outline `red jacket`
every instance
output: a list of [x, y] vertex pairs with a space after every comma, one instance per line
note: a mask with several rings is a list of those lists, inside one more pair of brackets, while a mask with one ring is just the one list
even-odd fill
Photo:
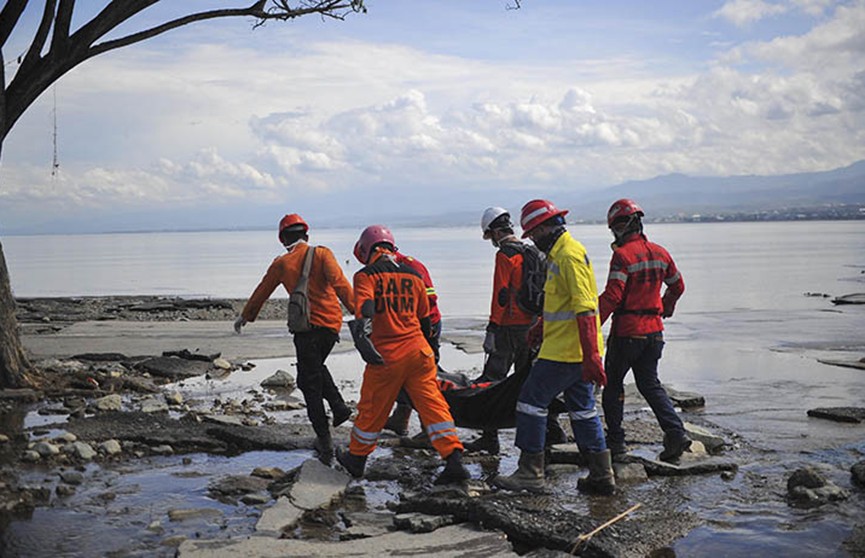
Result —
[[523, 311], [516, 303], [517, 294], [522, 284], [522, 274], [523, 256], [520, 250], [513, 246], [517, 241], [503, 241], [496, 254], [490, 315], [489, 321], [497, 326], [528, 325], [532, 323], [533, 316]]
[[426, 288], [426, 292], [429, 300], [430, 311], [429, 316], [431, 325], [434, 325], [441, 321], [441, 315], [437, 305], [437, 294], [429, 273], [424, 264], [415, 258], [396, 252], [395, 255], [397, 263], [406, 264], [417, 272], [420, 276]]
[[611, 334], [615, 336], [639, 336], [663, 331], [661, 286], [667, 284], [666, 300], [674, 304], [685, 290], [684, 281], [672, 258], [665, 248], [649, 241], [643, 234], [634, 234], [625, 240], [624, 244], [614, 249], [605, 290], [599, 298], [601, 324], [612, 314], [613, 318]]

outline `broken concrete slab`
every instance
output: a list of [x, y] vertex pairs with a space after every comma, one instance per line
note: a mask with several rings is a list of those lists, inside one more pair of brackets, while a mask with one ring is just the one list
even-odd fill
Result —
[[297, 479], [291, 489], [290, 498], [294, 505], [304, 510], [310, 510], [328, 506], [334, 499], [341, 495], [350, 481], [349, 475], [338, 470], [328, 467], [317, 460], [309, 459], [302, 464]]
[[[282, 535], [283, 529], [290, 527], [296, 524], [305, 511], [292, 504], [288, 497], [283, 496], [277, 499], [276, 504], [264, 510], [255, 527], [256, 533], [267, 536], [278, 537]], [[242, 553], [239, 555], [258, 556], [255, 554], [246, 554]]]
[[838, 422], [857, 423], [861, 423], [865, 418], [865, 408], [855, 407], [831, 407], [827, 408], [816, 408], [807, 411], [808, 416], [818, 418], [826, 419]]
[[713, 454], [720, 452], [726, 444], [726, 441], [721, 437], [713, 434], [704, 428], [690, 423], [685, 422], [684, 424], [687, 434], [692, 440], [701, 442], [704, 445], [707, 452]]
[[516, 556], [503, 533], [496, 531], [483, 531], [469, 526], [455, 525], [442, 528], [432, 533], [414, 534], [397, 531], [380, 536], [343, 542], [333, 542], [277, 539], [268, 537], [253, 536], [242, 540], [186, 540], [179, 546], [177, 553], [177, 558], [233, 558], [237, 556], [254, 556], [258, 558], [280, 558], [286, 556], [380, 556], [434, 555], [443, 558], [477, 555], [482, 556]]

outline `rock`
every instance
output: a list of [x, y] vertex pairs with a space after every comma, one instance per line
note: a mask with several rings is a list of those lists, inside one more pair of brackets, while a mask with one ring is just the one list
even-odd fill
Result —
[[648, 475], [644, 466], [638, 463], [613, 463], [613, 467], [616, 481], [618, 483], [638, 483], [648, 480]]
[[60, 497], [67, 497], [76, 494], [76, 488], [67, 484], [58, 484], [55, 489], [55, 493]]
[[688, 436], [694, 441], [698, 441], [702, 443], [708, 453], [715, 454], [720, 452], [726, 444], [724, 439], [711, 433], [707, 430], [701, 427], [685, 422], [684, 425]]
[[116, 440], [112, 439], [104, 442], [100, 444], [98, 448], [100, 452], [109, 455], [115, 455], [121, 453], [122, 449], [121, 444]]
[[188, 539], [188, 537], [181, 535], [176, 535], [174, 536], [168, 537], [162, 540], [160, 543], [161, 546], [172, 548], [178, 548], [182, 543]]
[[676, 476], [697, 475], [715, 473], [726, 471], [738, 471], [738, 466], [736, 463], [707, 457], [691, 461], [683, 456], [679, 464], [673, 464], [657, 460], [645, 459], [637, 456], [636, 460], [642, 462], [648, 475], [651, 476]]
[[229, 371], [233, 369], [233, 365], [227, 360], [222, 358], [218, 358], [214, 360], [213, 359], [212, 363], [216, 368]]
[[[256, 477], [236, 475], [222, 478], [211, 483], [208, 487], [208, 492], [216, 499], [223, 502], [234, 503], [236, 497], [253, 493], [266, 491], [269, 483], [268, 479]], [[265, 501], [270, 499], [268, 496]]]
[[168, 405], [172, 405], [176, 406], [178, 405], [182, 405], [184, 400], [182, 394], [177, 391], [172, 391], [165, 394], [165, 400]]
[[705, 397], [696, 393], [679, 391], [664, 385], [664, 388], [673, 402], [683, 409], [691, 409], [705, 407]]
[[171, 445], [164, 444], [160, 444], [151, 448], [151, 452], [158, 455], [171, 455], [175, 452]]
[[149, 413], [168, 412], [168, 405], [163, 398], [151, 397], [143, 400], [139, 403], [141, 412]]
[[122, 404], [122, 400], [120, 394], [111, 394], [97, 399], [92, 402], [92, 407], [101, 412], [116, 411], [120, 411]]
[[865, 460], [858, 462], [851, 467], [851, 479], [853, 484], [861, 487], [865, 488]]
[[285, 476], [286, 472], [277, 467], [257, 467], [251, 472], [251, 476], [266, 479], [273, 480], [280, 479]]
[[194, 519], [208, 519], [222, 517], [222, 513], [220, 510], [212, 508], [192, 508], [188, 509], [172, 509], [168, 511], [168, 516], [171, 522], [179, 522]]
[[8, 436], [4, 434], [0, 434], [0, 444], [4, 444], [9, 442], [9, 440], [10, 440]]
[[170, 357], [176, 357], [188, 360], [192, 360], [211, 363], [222, 355], [220, 353], [210, 354], [203, 354], [189, 351], [188, 349], [181, 349], [183, 350], [169, 351], [164, 351], [161, 356]]
[[264, 510], [255, 527], [256, 533], [264, 535], [279, 537], [284, 529], [294, 526], [303, 514], [303, 510], [293, 505], [287, 496], [280, 496], [277, 501], [276, 504]]
[[54, 442], [55, 441], [62, 444], [66, 444], [74, 442], [77, 440], [77, 436], [74, 434], [69, 432], [65, 432], [60, 435], [54, 438]]
[[193, 361], [175, 357], [164, 357], [156, 357], [144, 360], [135, 365], [136, 370], [149, 373], [154, 376], [171, 379], [173, 380], [204, 375], [209, 371], [211, 366], [209, 362], [197, 361]]
[[57, 455], [60, 453], [60, 449], [57, 445], [46, 442], [39, 442], [34, 445], [33, 450], [37, 452], [41, 457], [49, 457]]
[[865, 418], [865, 408], [855, 407], [832, 407], [830, 408], [817, 408], [806, 411], [809, 417], [822, 418], [838, 422], [861, 423]]
[[80, 459], [88, 461], [93, 459], [98, 454], [88, 443], [75, 441], [64, 448], [64, 452]]
[[851, 293], [853, 294], [848, 294], [837, 297], [831, 300], [832, 303], [836, 305], [855, 304], [865, 304], [865, 293]]
[[298, 477], [291, 489], [290, 496], [292, 503], [301, 509], [310, 510], [328, 506], [334, 498], [338, 497], [345, 489], [351, 478], [345, 473], [328, 467], [317, 460], [309, 459], [302, 464]]
[[296, 387], [296, 381], [289, 373], [283, 370], [278, 370], [272, 375], [264, 380], [259, 384], [263, 387], [268, 388], [276, 388], [294, 390]]
[[455, 521], [454, 517], [449, 515], [434, 516], [417, 513], [411, 513], [409, 514], [400, 514], [393, 517], [393, 524], [399, 529], [409, 531], [413, 533], [429, 533], [448, 525], [452, 525]]
[[788, 503], [792, 506], [801, 507], [816, 507], [829, 502], [847, 499], [849, 495], [846, 491], [828, 481], [813, 467], [804, 467], [793, 472], [787, 482], [788, 491], [787, 496]]
[[271, 497], [268, 495], [253, 493], [255, 494], [246, 494], [240, 497], [240, 501], [245, 504], [251, 506], [256, 506], [266, 504], [271, 501]]
[[177, 558], [228, 558], [236, 556], [337, 556], [349, 554], [357, 556], [415, 556], [430, 555], [433, 551], [437, 558], [454, 558], [468, 555], [485, 556], [517, 556], [504, 534], [498, 531], [487, 531], [460, 525], [452, 525], [430, 533], [414, 534], [398, 531], [375, 537], [353, 540], [349, 543], [290, 539], [279, 539], [255, 536], [242, 539], [228, 540], [185, 540], [178, 549]]
[[33, 450], [27, 450], [22, 453], [21, 460], [25, 462], [36, 462], [41, 459], [41, 455], [37, 452]]
[[62, 481], [67, 484], [74, 485], [79, 485], [83, 483], [84, 479], [83, 474], [77, 471], [61, 471], [59, 475]]

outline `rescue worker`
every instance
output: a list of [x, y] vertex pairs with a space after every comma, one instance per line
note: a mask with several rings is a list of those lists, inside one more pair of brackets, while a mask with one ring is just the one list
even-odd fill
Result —
[[[483, 346], [486, 357], [482, 374], [473, 382], [480, 383], [502, 380], [507, 376], [512, 366], [516, 370], [521, 370], [530, 365], [534, 356], [528, 346], [526, 338], [529, 327], [537, 317], [521, 309], [517, 302], [517, 294], [522, 283], [523, 242], [515, 236], [509, 212], [502, 207], [488, 207], [482, 215], [481, 224], [483, 239], [491, 241], [496, 250], [491, 308]], [[485, 452], [498, 455], [500, 449], [497, 429], [485, 429], [479, 438], [464, 445], [466, 452]]]
[[[303, 394], [309, 419], [316, 434], [314, 446], [320, 461], [329, 465], [333, 457], [332, 439], [323, 400], [327, 401], [332, 414], [332, 425], [336, 427], [348, 420], [352, 413], [336, 386], [325, 361], [339, 338], [343, 315], [340, 303], [350, 312], [355, 313], [352, 288], [330, 249], [319, 244], [315, 249], [308, 280], [308, 295], [311, 331], [293, 333], [297, 362], [297, 385]], [[281, 283], [289, 294], [296, 286], [301, 275], [305, 258], [308, 250], [308, 225], [299, 214], [287, 214], [280, 220], [278, 238], [288, 252], [274, 259], [234, 323], [234, 329], [239, 334], [243, 326], [255, 320], [264, 303]]]
[[497, 476], [493, 482], [503, 489], [539, 491], [545, 488], [544, 469], [545, 424], [550, 403], [559, 393], [563, 393], [576, 443], [588, 462], [589, 475], [578, 480], [578, 489], [587, 493], [612, 494], [615, 488], [610, 452], [606, 447], [604, 435], [594, 398], [594, 385], [603, 386], [606, 382], [601, 356], [603, 344], [601, 335], [596, 282], [592, 265], [582, 244], [572, 237], [565, 227], [566, 210], [559, 210], [551, 201], [536, 199], [524, 204], [521, 214], [522, 237], [529, 237], [540, 250], [547, 254], [547, 278], [544, 288], [543, 318], [532, 329], [530, 337], [542, 336], [540, 352], [518, 396], [516, 419], [516, 445], [521, 451], [516, 472], [506, 477]]
[[448, 406], [436, 382], [437, 369], [433, 352], [428, 341], [430, 335], [429, 304], [426, 287], [417, 272], [406, 264], [397, 263], [393, 235], [385, 226], [371, 225], [364, 230], [354, 248], [354, 254], [364, 267], [354, 275], [355, 308], [356, 319], [349, 323], [355, 345], [366, 363], [355, 422], [351, 434], [348, 450], [337, 450], [337, 460], [352, 476], [359, 478], [363, 476], [367, 458], [374, 450], [391, 408], [400, 390], [405, 389], [418, 412], [432, 445], [447, 463], [436, 481], [436, 485], [464, 481], [469, 475], [462, 462], [463, 445], [460, 441]]
[[[427, 339], [434, 354], [436, 363], [440, 362], [440, 338], [442, 329], [441, 316], [437, 303], [438, 298], [435, 288], [428, 270], [424, 264], [416, 258], [401, 253], [394, 246], [395, 259], [398, 264], [404, 264], [416, 271], [421, 277], [426, 288], [426, 293], [429, 300], [430, 310], [430, 320], [431, 334]], [[392, 414], [385, 425], [385, 428], [400, 436], [407, 436], [412, 409], [412, 403], [405, 390], [401, 390], [397, 400], [397, 404]]]
[[[657, 368], [664, 344], [662, 319], [672, 316], [677, 302], [685, 290], [683, 278], [672, 258], [665, 248], [648, 240], [643, 231], [642, 218], [645, 212], [631, 199], [620, 199], [612, 204], [607, 215], [608, 225], [615, 238], [606, 287], [600, 298], [600, 315], [602, 324], [612, 315], [612, 322], [605, 362], [608, 384], [604, 390], [602, 400], [607, 428], [607, 444], [614, 457], [626, 454], [625, 437], [622, 427], [624, 399], [623, 382], [628, 370], [632, 368], [637, 388], [648, 403], [664, 433], [664, 447], [659, 459], [666, 461], [675, 461], [690, 447], [691, 441], [687, 436], [681, 419], [674, 410], [671, 400], [659, 381]], [[662, 285], [667, 285], [662, 298], [661, 293]]]

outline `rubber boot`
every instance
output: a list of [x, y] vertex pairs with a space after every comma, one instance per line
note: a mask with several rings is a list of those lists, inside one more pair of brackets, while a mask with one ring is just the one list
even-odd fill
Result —
[[393, 432], [399, 436], [407, 436], [412, 407], [409, 405], [398, 403], [392, 414], [388, 419], [384, 427], [384, 428]]
[[464, 451], [467, 453], [475, 453], [486, 452], [491, 455], [496, 455], [499, 453], [500, 449], [497, 430], [483, 430], [481, 436], [471, 442], [464, 444]]
[[610, 495], [614, 493], [615, 489], [615, 483], [610, 450], [605, 450], [601, 452], [588, 453], [587, 460], [589, 471], [589, 476], [578, 480], [577, 489], [588, 494], [606, 495]]
[[334, 427], [338, 427], [345, 422], [351, 417], [352, 412], [350, 408], [344, 403], [340, 404], [342, 405], [337, 405], [335, 408], [331, 407], [332, 415], [333, 413], [332, 423]]
[[338, 449], [336, 452], [336, 460], [345, 468], [347, 472], [355, 478], [361, 478], [364, 472], [367, 459], [367, 456], [358, 456], [350, 453], [348, 449]]
[[612, 440], [608, 439], [606, 441], [607, 448], [610, 450], [613, 462], [618, 462], [627, 461], [627, 446], [622, 442], [610, 441]]
[[496, 476], [492, 483], [503, 489], [515, 491], [526, 490], [532, 492], [541, 492], [545, 489], [544, 468], [544, 452], [528, 453], [523, 450], [519, 458], [517, 471], [511, 475], [507, 476]]
[[434, 485], [442, 485], [462, 482], [470, 478], [469, 474], [462, 462], [462, 450], [455, 450], [447, 457], [445, 467], [439, 476], [434, 481]]
[[313, 444], [314, 450], [316, 451], [318, 460], [329, 467], [332, 463], [334, 452], [331, 436], [329, 432], [326, 435], [318, 436]]
[[677, 433], [673, 434], [667, 433], [664, 437], [664, 449], [660, 455], [659, 459], [666, 462], [677, 461], [685, 451], [689, 449], [692, 442], [685, 433]]

